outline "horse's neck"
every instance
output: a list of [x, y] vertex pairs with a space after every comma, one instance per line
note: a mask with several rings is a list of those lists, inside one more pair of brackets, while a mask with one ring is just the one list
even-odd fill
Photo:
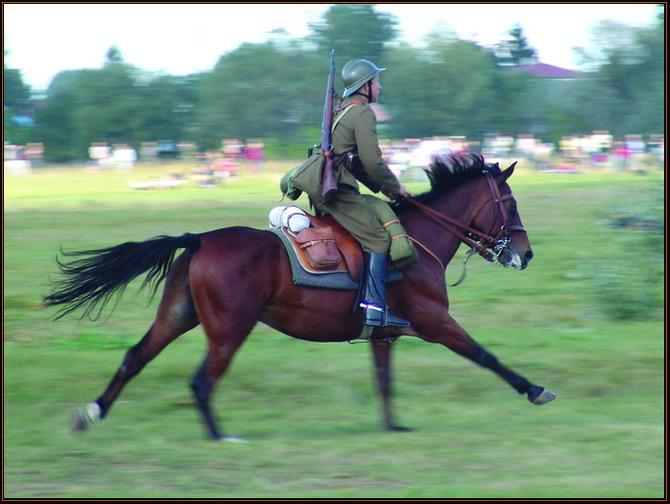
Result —
[[[435, 254], [445, 266], [450, 262], [461, 244], [460, 238], [422, 211], [417, 209], [407, 220], [405, 226], [409, 235], [418, 240]], [[469, 225], [473, 208], [473, 191], [462, 187], [442, 196], [428, 206], [439, 213], [463, 224]], [[446, 223], [449, 228], [456, 228], [459, 232], [464, 233], [462, 229]]]

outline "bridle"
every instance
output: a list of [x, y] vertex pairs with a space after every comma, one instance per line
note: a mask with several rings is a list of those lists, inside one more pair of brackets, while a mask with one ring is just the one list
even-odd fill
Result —
[[403, 198], [418, 208], [443, 227], [455, 235], [464, 243], [489, 262], [497, 263], [500, 255], [511, 240], [511, 233], [515, 231], [525, 231], [525, 227], [518, 225], [510, 225], [509, 215], [503, 201], [513, 198], [512, 193], [501, 196], [499, 188], [493, 176], [486, 170], [485, 174], [492, 196], [483, 203], [476, 213], [477, 217], [489, 202], [493, 202], [496, 206], [496, 215], [493, 220], [494, 224], [499, 211], [503, 222], [497, 235], [493, 236], [492, 233], [486, 234], [441, 213], [423, 204], [408, 196]]

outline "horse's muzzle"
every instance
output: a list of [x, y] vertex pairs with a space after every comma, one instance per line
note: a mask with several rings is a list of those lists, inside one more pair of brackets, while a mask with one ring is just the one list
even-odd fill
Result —
[[511, 267], [519, 271], [526, 269], [530, 261], [534, 255], [531, 249], [521, 253], [510, 247], [505, 247], [497, 261], [505, 268], [509, 268]]

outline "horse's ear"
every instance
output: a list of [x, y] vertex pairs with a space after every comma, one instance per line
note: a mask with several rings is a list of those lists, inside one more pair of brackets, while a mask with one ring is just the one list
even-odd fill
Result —
[[503, 178], [503, 180], [507, 180], [513, 173], [517, 162], [516, 160], [512, 165], [510, 165], [507, 169], [502, 172]]

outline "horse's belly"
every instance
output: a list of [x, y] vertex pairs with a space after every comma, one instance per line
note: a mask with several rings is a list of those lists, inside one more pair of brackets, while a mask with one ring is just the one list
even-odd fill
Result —
[[329, 310], [325, 307], [316, 305], [310, 308], [298, 309], [287, 309], [283, 307], [268, 307], [263, 314], [260, 321], [280, 332], [299, 339], [324, 342], [345, 341], [357, 338], [363, 330], [362, 317], [360, 313], [354, 314], [352, 309], [344, 310]]

